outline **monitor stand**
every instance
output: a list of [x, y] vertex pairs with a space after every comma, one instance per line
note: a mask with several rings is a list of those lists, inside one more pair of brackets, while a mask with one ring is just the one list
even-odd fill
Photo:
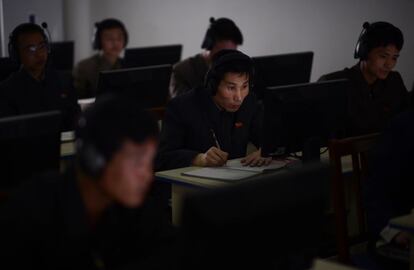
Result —
[[322, 144], [321, 141], [322, 140], [318, 137], [313, 137], [308, 139], [307, 139], [304, 144], [302, 156], [302, 162], [305, 163], [311, 162], [320, 161], [320, 148]]

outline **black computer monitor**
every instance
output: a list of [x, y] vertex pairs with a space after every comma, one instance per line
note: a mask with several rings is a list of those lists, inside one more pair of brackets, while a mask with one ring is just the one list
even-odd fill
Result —
[[50, 170], [58, 170], [60, 161], [60, 144], [61, 114], [58, 110], [47, 112], [0, 118], [0, 147], [1, 151], [0, 160], [0, 189], [7, 189], [15, 187], [23, 181], [39, 173]]
[[259, 98], [263, 98], [265, 88], [270, 87], [304, 83], [306, 83], [310, 81], [313, 58], [313, 52], [299, 52], [295, 53], [254, 57], [252, 58], [255, 66], [254, 90]]
[[184, 201], [182, 214], [183, 252], [185, 269], [309, 269], [309, 263], [314, 256], [321, 252], [321, 237], [324, 212], [328, 201], [329, 171], [327, 165], [316, 163], [289, 168], [282, 172], [260, 175], [240, 184], [219, 189], [190, 194]]
[[178, 44], [173, 45], [155, 46], [149, 47], [133, 48], [129, 48], [125, 50], [124, 58], [126, 67], [138, 67], [169, 64], [173, 65], [181, 60], [182, 49], [182, 45]]
[[264, 101], [263, 138], [262, 151], [264, 155], [277, 156], [302, 151], [304, 159], [309, 160], [310, 159], [319, 158], [319, 148], [327, 145], [328, 140], [337, 137], [342, 137], [345, 133], [347, 113], [348, 97], [347, 91], [349, 82], [348, 80], [334, 80], [329, 81], [268, 88], [265, 92]]
[[19, 65], [14, 61], [8, 57], [4, 57], [0, 58], [0, 82], [6, 79], [13, 73], [18, 71], [19, 69]]
[[103, 71], [99, 73], [98, 81], [97, 98], [105, 93], [120, 94], [126, 95], [135, 100], [145, 108], [154, 108], [166, 106], [169, 95], [169, 84], [171, 75], [172, 67], [171, 65], [160, 65], [158, 66], [154, 66], [135, 68], [114, 70], [108, 71]]
[[51, 43], [51, 52], [49, 58], [50, 64], [54, 69], [59, 70], [71, 70], [73, 69], [74, 61], [74, 42], [72, 41], [62, 41], [60, 42], [55, 42]]

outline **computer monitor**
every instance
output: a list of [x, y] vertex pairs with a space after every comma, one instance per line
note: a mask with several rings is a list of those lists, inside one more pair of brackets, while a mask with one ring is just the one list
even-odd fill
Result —
[[3, 81], [8, 78], [11, 74], [18, 71], [19, 70], [19, 66], [16, 62], [12, 60], [8, 57], [4, 57], [0, 58], [0, 82]]
[[155, 46], [149, 47], [133, 48], [129, 48], [125, 50], [124, 58], [126, 67], [138, 67], [169, 64], [173, 65], [181, 60], [182, 49], [182, 45], [178, 44], [173, 45]]
[[135, 68], [106, 71], [100, 72], [98, 78], [97, 98], [105, 93], [120, 94], [126, 95], [135, 100], [142, 106], [145, 108], [154, 108], [166, 106], [169, 95], [169, 84], [171, 75], [172, 67], [171, 65], [157, 65], [159, 66], [154, 66]]
[[336, 138], [344, 136], [346, 125], [348, 98], [347, 92], [349, 81], [344, 79], [338, 80], [310, 83], [300, 84], [287, 86], [273, 87], [266, 89], [264, 99], [264, 108], [262, 154], [269, 156], [274, 156], [287, 154], [302, 151], [304, 160], [315, 159], [319, 159], [319, 147], [326, 146], [329, 139]]
[[321, 252], [321, 238], [324, 212], [328, 201], [329, 173], [328, 166], [321, 163], [316, 163], [297, 166], [275, 173], [260, 175], [240, 184], [214, 190], [208, 190], [198, 193], [191, 193], [184, 199], [182, 216], [183, 248], [185, 269], [307, 269], [312, 258]]
[[72, 41], [63, 41], [59, 42], [55, 42], [51, 43], [51, 52], [49, 58], [50, 64], [54, 69], [59, 70], [70, 70], [70, 72], [73, 68], [74, 62], [74, 42]]
[[310, 80], [313, 58], [313, 52], [299, 52], [295, 53], [254, 57], [252, 58], [255, 66], [254, 90], [259, 98], [262, 99], [264, 94], [265, 88], [270, 87], [304, 83], [310, 82]]
[[58, 110], [46, 112], [8, 117], [0, 119], [0, 147], [1, 151], [0, 164], [0, 189], [9, 189], [15, 187], [23, 181], [39, 173], [49, 170], [58, 170], [60, 161], [60, 144], [61, 114]]

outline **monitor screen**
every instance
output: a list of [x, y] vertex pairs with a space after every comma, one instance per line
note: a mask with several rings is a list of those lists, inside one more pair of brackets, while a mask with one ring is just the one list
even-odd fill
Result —
[[262, 151], [264, 155], [274, 156], [287, 154], [300, 151], [307, 151], [309, 144], [318, 143], [316, 147], [318, 152], [320, 147], [326, 146], [328, 140], [335, 137], [340, 137], [344, 135], [345, 131], [347, 112], [347, 101], [348, 97], [347, 92], [349, 80], [332, 80], [334, 81], [319, 82], [267, 88], [265, 92], [264, 103], [263, 138]]
[[39, 113], [8, 117], [0, 119], [0, 150], [1, 148], [0, 169], [1, 174], [0, 181], [0, 188], [5, 189], [15, 187], [21, 182], [39, 173], [49, 170], [58, 170], [60, 161], [60, 144], [61, 114], [58, 110], [47, 112]]
[[124, 58], [126, 67], [138, 67], [169, 64], [173, 65], [181, 60], [182, 49], [182, 45], [176, 44], [178, 45], [171, 45], [159, 46], [136, 48], [129, 48], [125, 50], [125, 54]]
[[135, 100], [145, 108], [154, 108], [166, 106], [169, 95], [169, 84], [171, 75], [172, 67], [171, 65], [161, 65], [155, 66], [106, 71], [99, 72], [98, 80], [97, 99], [101, 95], [107, 93], [120, 94], [127, 95]]
[[1, 58], [0, 59], [0, 82], [6, 79], [13, 73], [18, 71], [19, 70], [19, 66], [16, 62], [12, 60], [8, 57], [3, 57]]
[[295, 53], [275, 55], [255, 57], [252, 57], [255, 67], [254, 90], [259, 98], [263, 98], [265, 88], [270, 87], [304, 83], [306, 83], [310, 81], [313, 58], [313, 52], [298, 52], [300, 53]]
[[74, 61], [74, 42], [72, 41], [63, 41], [61, 42], [55, 42], [51, 43], [51, 47], [50, 58], [49, 60], [52, 67], [57, 70], [71, 70], [73, 69]]
[[[299, 165], [276, 173], [262, 174], [240, 184], [191, 194], [184, 200], [182, 216], [182, 229], [184, 237], [184, 252], [188, 257], [183, 260], [190, 265], [186, 269], [216, 269], [218, 264], [220, 269], [308, 269], [311, 258], [319, 253], [320, 247], [324, 212], [328, 201], [329, 181], [329, 171], [327, 166], [320, 163], [316, 164]], [[295, 264], [294, 268], [291, 263]]]

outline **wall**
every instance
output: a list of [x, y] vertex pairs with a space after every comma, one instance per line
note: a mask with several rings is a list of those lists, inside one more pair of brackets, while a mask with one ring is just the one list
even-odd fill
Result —
[[[153, 0], [83, 0], [90, 2], [89, 24], [84, 26], [87, 31], [82, 31], [83, 35], [93, 32], [93, 23], [108, 17], [120, 18], [126, 25], [130, 34], [130, 47], [180, 43], [184, 44], [183, 57], [192, 55], [200, 51], [200, 45], [208, 24], [209, 17], [230, 17], [240, 26], [245, 38], [245, 43], [240, 49], [252, 56], [312, 50], [315, 54], [312, 76], [312, 80], [316, 80], [322, 74], [354, 64], [353, 50], [363, 22], [368, 21], [387, 20], [401, 28], [405, 36], [405, 44], [397, 67], [404, 79], [408, 88], [412, 86], [414, 79], [414, 68], [411, 68], [414, 56], [414, 18], [411, 14], [414, 9], [414, 1], [408, 0], [311, 0]], [[38, 22], [48, 21], [53, 40], [60, 40], [67, 35], [63, 33], [64, 15], [62, 1], [72, 0], [3, 0], [6, 38], [15, 25], [27, 19], [29, 13], [36, 13]], [[84, 53], [75, 55], [76, 61], [92, 52], [90, 43], [84, 41], [91, 37], [73, 36], [79, 42], [75, 45]], [[72, 16], [68, 20], [78, 20], [83, 18]]]
[[18, 24], [29, 21], [29, 14], [36, 14], [36, 23], [47, 22], [52, 41], [59, 41], [63, 40], [63, 11], [62, 0], [3, 0], [4, 29], [6, 46], [7, 46], [8, 38], [11, 32]]
[[396, 68], [401, 72], [408, 88], [411, 88], [414, 78], [414, 69], [410, 68], [414, 57], [414, 18], [411, 13], [414, 9], [414, 1], [406, 0], [391, 1], [387, 0], [257, 0], [126, 0], [91, 0], [91, 18], [93, 22], [109, 17], [121, 18], [127, 26], [130, 33], [130, 47], [180, 43], [184, 45], [183, 57], [187, 57], [200, 51], [200, 45], [208, 24], [209, 16], [220, 17], [225, 16], [234, 19], [241, 29], [245, 37], [245, 43], [240, 49], [252, 56], [311, 50], [315, 52], [312, 80], [316, 80], [322, 74], [349, 66], [354, 65], [353, 53], [354, 47], [364, 21], [387, 20], [401, 28], [405, 36], [406, 42], [399, 62]]

